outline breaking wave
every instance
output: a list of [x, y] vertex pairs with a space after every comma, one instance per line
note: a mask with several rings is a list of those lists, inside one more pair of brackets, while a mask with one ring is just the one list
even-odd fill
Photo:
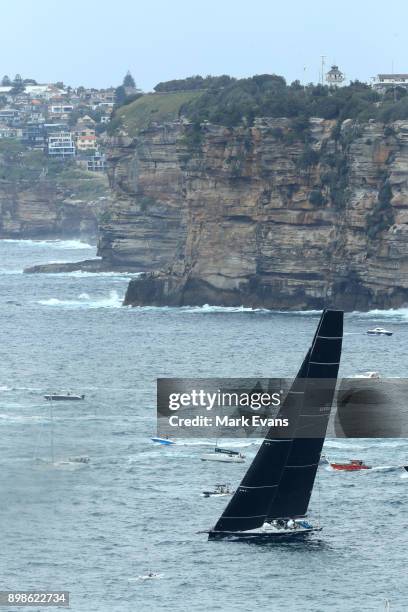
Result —
[[192, 314], [231, 313], [270, 313], [273, 311], [261, 308], [253, 308], [241, 306], [231, 307], [218, 306], [206, 304], [202, 306], [183, 306], [179, 307], [175, 306], [136, 306], [131, 309], [135, 311], [168, 311]]
[[270, 312], [269, 310], [261, 308], [254, 308], [241, 306], [229, 307], [210, 305], [206, 304], [202, 306], [187, 306], [179, 308], [184, 312], [191, 313], [230, 313], [250, 312], [248, 313], [257, 312]]
[[10, 239], [4, 239], [0, 242], [6, 243], [10, 243], [15, 244], [22, 247], [26, 246], [30, 246], [47, 247], [74, 250], [78, 249], [82, 250], [87, 249], [95, 249], [95, 246], [91, 245], [80, 240], [34, 240], [30, 239], [26, 240]]
[[23, 273], [23, 269], [0, 269], [0, 275], [18, 275]]
[[98, 297], [96, 298], [91, 296], [87, 293], [81, 293], [76, 300], [64, 300], [56, 298], [51, 298], [44, 300], [39, 300], [37, 303], [43, 306], [56, 307], [61, 307], [69, 309], [87, 309], [110, 308], [120, 308], [122, 305], [122, 300], [117, 291], [111, 290], [108, 297]]
[[128, 281], [130, 277], [131, 278], [135, 278], [143, 273], [126, 272], [104, 271], [91, 272], [79, 270], [75, 271], [69, 272], [51, 273], [47, 273], [48, 276], [52, 276], [54, 275], [60, 277], [64, 276], [71, 277], [83, 277], [96, 278], [101, 276], [103, 277], [107, 277], [122, 278]]
[[351, 316], [363, 319], [367, 319], [386, 320], [390, 321], [394, 320], [398, 322], [408, 321], [408, 308], [400, 308], [398, 309], [390, 309], [386, 310], [374, 309], [367, 312], [361, 312], [355, 311], [349, 314]]

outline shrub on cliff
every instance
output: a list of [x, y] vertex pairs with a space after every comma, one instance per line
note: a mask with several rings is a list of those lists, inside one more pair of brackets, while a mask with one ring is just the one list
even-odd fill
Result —
[[389, 182], [385, 180], [379, 191], [377, 201], [371, 213], [367, 218], [367, 235], [372, 239], [376, 238], [377, 234], [389, 228], [394, 222], [394, 212], [391, 203], [392, 197], [393, 195], [391, 186]]
[[236, 80], [234, 78], [227, 75], [223, 75], [216, 77], [210, 75], [205, 78], [199, 75], [195, 75], [184, 79], [176, 79], [165, 82], [160, 82], [154, 87], [154, 91], [161, 92], [184, 91], [223, 87]]
[[302, 169], [306, 169], [317, 164], [319, 161], [319, 154], [313, 149], [310, 146], [306, 145], [303, 150], [297, 162], [298, 167]]
[[325, 198], [320, 190], [312, 190], [309, 195], [309, 202], [313, 205], [317, 206], [321, 206], [325, 204], [326, 202]]

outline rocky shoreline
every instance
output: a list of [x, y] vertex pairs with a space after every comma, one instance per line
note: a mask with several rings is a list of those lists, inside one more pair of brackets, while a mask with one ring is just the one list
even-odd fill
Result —
[[231, 307], [244, 307], [256, 309], [301, 311], [306, 310], [321, 310], [325, 308], [338, 308], [348, 312], [358, 311], [365, 312], [376, 308], [380, 309], [399, 308], [408, 305], [408, 289], [397, 288], [383, 294], [370, 293], [362, 287], [350, 285], [347, 281], [340, 283], [330, 294], [319, 296], [311, 296], [301, 289], [292, 293], [290, 297], [273, 291], [266, 292], [264, 287], [257, 285], [256, 278], [250, 280], [249, 284], [235, 290], [216, 290], [207, 283], [198, 281], [191, 283], [182, 278], [177, 278], [173, 275], [162, 275], [155, 273], [141, 275], [129, 282], [123, 305], [138, 306], [150, 305], [157, 306], [200, 306], [209, 305]]

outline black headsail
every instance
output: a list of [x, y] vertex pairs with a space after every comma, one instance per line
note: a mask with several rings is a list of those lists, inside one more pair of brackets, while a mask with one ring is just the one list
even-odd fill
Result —
[[267, 516], [267, 521], [278, 518], [299, 517], [305, 516], [309, 503], [325, 437], [337, 380], [342, 347], [343, 327], [343, 311], [326, 311], [321, 320], [313, 345], [309, 363], [303, 403], [296, 427], [296, 431], [277, 491], [273, 497]]
[[[279, 435], [274, 427], [270, 429], [259, 450], [238, 488], [212, 531], [244, 531], [262, 526], [269, 513], [274, 501], [278, 496], [283, 473], [291, 455], [298, 421], [303, 425], [302, 419], [305, 387], [308, 377], [315, 372], [314, 365], [322, 360], [328, 368], [332, 368], [333, 358], [332, 349], [327, 351], [321, 340], [327, 341], [329, 337], [328, 333], [332, 314], [342, 323], [342, 312], [332, 311], [323, 311], [311, 348], [308, 352], [287, 396], [280, 412], [279, 416], [286, 416], [292, 425], [286, 439]], [[331, 335], [329, 342], [334, 346]], [[334, 345], [341, 348], [341, 342]], [[339, 362], [340, 352], [335, 361]], [[340, 338], [342, 332], [335, 337]]]

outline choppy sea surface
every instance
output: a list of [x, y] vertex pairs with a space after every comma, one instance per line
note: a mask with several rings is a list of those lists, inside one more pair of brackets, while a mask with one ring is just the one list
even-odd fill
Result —
[[[391, 612], [408, 610], [407, 537], [408, 478], [399, 470], [376, 470], [351, 474], [320, 468], [310, 507], [310, 519], [320, 520], [324, 528], [320, 535], [302, 543], [270, 544], [211, 542], [196, 531], [212, 527], [225, 505], [225, 498], [205, 499], [199, 493], [218, 482], [227, 481], [236, 486], [248, 465], [203, 463], [199, 455], [214, 442], [188, 440], [173, 447], [156, 447], [149, 439], [155, 432], [155, 382], [157, 377], [244, 377], [293, 376], [313, 335], [319, 313], [277, 313], [236, 308], [123, 308], [121, 304], [130, 276], [109, 274], [22, 275], [24, 266], [51, 261], [73, 261], [94, 256], [94, 248], [76, 241], [0, 241], [0, 560], [1, 590], [69, 590], [72, 610], [83, 612], [229, 611], [382, 611], [388, 599]], [[345, 376], [375, 369], [385, 376], [407, 376], [408, 310], [347, 314], [341, 374]], [[360, 458], [380, 468], [408, 463], [408, 443], [404, 440], [326, 440], [325, 453], [332, 459]], [[44, 392], [68, 389], [87, 394], [85, 401], [54, 404], [52, 421]], [[89, 455], [90, 465], [76, 469], [50, 464], [52, 437], [56, 462], [77, 455]], [[368, 337], [365, 330], [377, 324], [392, 329], [393, 337]], [[161, 577], [144, 582], [136, 579], [151, 569]], [[256, 444], [243, 448], [249, 461], [256, 454]], [[244, 441], [228, 441], [228, 447], [248, 444]]]

